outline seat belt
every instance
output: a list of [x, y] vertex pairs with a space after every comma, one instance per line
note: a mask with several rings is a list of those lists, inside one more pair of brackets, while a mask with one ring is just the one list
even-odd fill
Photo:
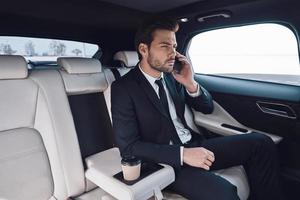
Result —
[[111, 70], [115, 78], [115, 80], [118, 80], [121, 76], [121, 75], [117, 68], [113, 68], [109, 69]]

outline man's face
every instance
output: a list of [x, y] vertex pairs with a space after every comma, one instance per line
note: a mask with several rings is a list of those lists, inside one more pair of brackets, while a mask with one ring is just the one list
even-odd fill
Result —
[[148, 52], [146, 56], [147, 61], [151, 68], [157, 71], [161, 72], [165, 72], [169, 73], [173, 71], [174, 61], [175, 63], [176, 49], [177, 46], [175, 32], [167, 30], [156, 30], [153, 34], [153, 40], [151, 44], [148, 48]]

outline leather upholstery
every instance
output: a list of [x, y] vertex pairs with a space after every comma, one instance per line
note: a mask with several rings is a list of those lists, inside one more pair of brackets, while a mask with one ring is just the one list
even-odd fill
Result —
[[[0, 80], [0, 168], [0, 198], [9, 199], [47, 199], [64, 200], [71, 196], [76, 196], [85, 192], [85, 183], [84, 172], [76, 133], [63, 81], [59, 73], [55, 70], [49, 70], [33, 71], [29, 77], [20, 76], [18, 69], [8, 80]], [[0, 56], [0, 75], [8, 69], [4, 65], [7, 61], [7, 56]], [[18, 56], [9, 56], [9, 63], [21, 63], [26, 61]], [[27, 65], [23, 65], [22, 69]]]
[[20, 128], [0, 132], [0, 199], [12, 199], [16, 200], [33, 199], [50, 199], [53, 193], [53, 185], [50, 167], [46, 151], [41, 136], [37, 130], [30, 128]]
[[27, 77], [28, 73], [27, 67], [27, 63], [24, 57], [20, 56], [4, 55], [0, 55], [0, 61], [1, 59], [0, 66], [0, 80], [3, 79], [22, 79]]
[[[0, 122], [1, 120], [0, 127], [0, 131], [8, 130], [16, 128], [29, 127], [33, 127], [38, 94], [38, 87], [33, 81], [26, 79], [22, 80], [0, 80]], [[0, 69], [0, 75], [2, 72]], [[1, 58], [0, 61], [1, 64]]]
[[[94, 93], [105, 92], [108, 86], [105, 74], [102, 71], [102, 66], [98, 59], [95, 63], [95, 59], [89, 58], [80, 59], [68, 58], [65, 57], [61, 58], [57, 58], [60, 65], [64, 70], [59, 71], [61, 75], [67, 95], [89, 94]], [[88, 180], [83, 178], [84, 182], [85, 182], [84, 191], [88, 192], [89, 191], [94, 189], [98, 186]], [[95, 69], [100, 68], [100, 71], [91, 70], [85, 71], [83, 68], [87, 66], [90, 66]], [[69, 73], [68, 69], [73, 69], [76, 68], [76, 73]], [[88, 198], [89, 194], [83, 194], [85, 198]], [[84, 197], [78, 196], [79, 199]], [[76, 137], [77, 139], [77, 134]]]
[[57, 59], [58, 65], [62, 67], [70, 74], [84, 74], [99, 73], [102, 71], [102, 67], [100, 61], [96, 59], [91, 58], [73, 57], [61, 57]]
[[113, 59], [116, 60], [122, 61], [126, 66], [127, 67], [133, 67], [137, 65], [135, 64], [137, 64], [139, 60], [138, 55], [136, 51], [120, 51], [115, 54]]
[[39, 71], [35, 71], [31, 73], [30, 77], [39, 87], [40, 92], [45, 99], [38, 104], [35, 124], [36, 129], [40, 131], [43, 138], [48, 155], [51, 167], [54, 184], [54, 194], [57, 199], [64, 199], [68, 196], [77, 196], [85, 191], [84, 171], [80, 151], [73, 119], [66, 94], [61, 76], [56, 70], [41, 70]]
[[116, 198], [119, 199], [129, 200], [132, 199], [138, 200], [139, 199], [147, 199], [153, 195], [154, 190], [161, 194], [159, 191], [167, 186], [175, 180], [175, 176], [174, 171], [172, 167], [166, 165], [161, 169], [152, 174], [145, 177], [137, 183], [133, 184], [135, 185], [128, 186], [121, 182], [118, 181], [112, 176], [121, 171], [121, 160], [120, 153], [118, 148], [111, 148], [111, 149], [104, 151], [86, 158], [86, 161], [88, 168], [86, 172], [86, 177], [94, 182], [98, 185], [102, 187]]
[[60, 70], [64, 83], [66, 91], [68, 95], [80, 94], [95, 93], [104, 91], [108, 86], [104, 73], [102, 71], [102, 66], [99, 60], [94, 59], [90, 58], [70, 58], [65, 57], [61, 58], [58, 58], [58, 62], [61, 67], [66, 70]]
[[0, 170], [0, 197], [6, 199], [50, 199], [54, 193], [54, 186], [48, 157], [41, 133], [34, 125], [42, 119], [36, 117], [36, 112], [43, 98], [40, 94], [38, 85], [31, 80], [27, 78], [27, 65], [25, 59], [20, 56], [0, 56], [0, 78], [6, 80], [0, 80]]
[[68, 95], [82, 94], [95, 93], [104, 91], [108, 86], [104, 73], [98, 73], [86, 74], [88, 73], [82, 74], [68, 74], [68, 73], [64, 71], [60, 71], [61, 75], [62, 75], [66, 91]]

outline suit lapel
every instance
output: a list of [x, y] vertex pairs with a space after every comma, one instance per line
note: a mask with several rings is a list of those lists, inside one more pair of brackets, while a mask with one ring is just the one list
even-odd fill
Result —
[[163, 108], [161, 103], [156, 93], [151, 85], [146, 78], [142, 73], [140, 70], [138, 65], [134, 68], [135, 72], [135, 77], [139, 84], [142, 88], [146, 94], [149, 99], [159, 112], [161, 112], [164, 116], [168, 118], [168, 114], [164, 111], [164, 108]]

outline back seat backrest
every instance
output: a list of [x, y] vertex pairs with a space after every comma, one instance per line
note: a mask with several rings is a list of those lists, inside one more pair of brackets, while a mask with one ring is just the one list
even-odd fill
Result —
[[[61, 184], [56, 188], [66, 188], [66, 196], [77, 196], [85, 191], [84, 171], [76, 132], [70, 108], [62, 79], [58, 71], [54, 70], [40, 70], [38, 71], [34, 71], [30, 74], [30, 78], [36, 82], [40, 86], [40, 90], [45, 94], [48, 111], [50, 116], [44, 116], [44, 110], [40, 111], [42, 119], [50, 120], [52, 125], [53, 133], [49, 131], [51, 127], [47, 124], [42, 123], [37, 125], [41, 131], [48, 133], [44, 140], [46, 146], [50, 161], [52, 163], [51, 168], [54, 180], [55, 188], [57, 183]], [[64, 182], [58, 182], [59, 179], [63, 179]]]
[[40, 97], [40, 102], [44, 100], [38, 86], [31, 80], [27, 78], [27, 67], [25, 59], [19, 56], [0, 56], [0, 146], [0, 199], [50, 199], [53, 195], [53, 183], [47, 154], [40, 132], [35, 128], [36, 112], [38, 102], [38, 97]]
[[138, 56], [138, 54], [134, 51], [119, 51], [114, 55], [113, 59], [120, 62], [120, 66], [117, 68], [120, 74], [120, 76], [122, 76], [129, 72], [130, 70], [136, 66], [139, 61]]
[[[104, 75], [100, 61], [92, 58], [80, 58], [64, 57], [58, 59], [58, 64], [63, 68], [60, 71], [65, 87], [73, 117], [80, 147], [81, 154], [84, 165], [85, 164], [84, 159], [89, 156], [95, 154], [113, 147], [113, 138], [112, 127], [105, 101], [103, 92], [107, 89], [108, 85], [105, 75]], [[87, 182], [86, 191], [96, 187], [88, 182]]]
[[[83, 158], [94, 154], [112, 147], [112, 134], [110, 134], [111, 137], [107, 140], [103, 139], [108, 135], [107, 131], [110, 131], [111, 125], [108, 115], [103, 93], [107, 89], [108, 85], [105, 75], [102, 71], [102, 67], [100, 61], [92, 58], [79, 58], [66, 57], [58, 59], [58, 64], [63, 68], [60, 72], [62, 76], [70, 105], [75, 123], [75, 124]], [[93, 144], [98, 147], [96, 149], [92, 149]]]
[[118, 51], [114, 56], [114, 60], [115, 61], [110, 64], [114, 66], [108, 66], [104, 69], [104, 73], [106, 77], [107, 83], [108, 81], [108, 86], [104, 93], [105, 98], [108, 111], [111, 120], [111, 86], [112, 82], [113, 82], [130, 71], [130, 70], [134, 68], [138, 62], [139, 61], [137, 53], [134, 51]]
[[[72, 126], [63, 123], [69, 119], [72, 122], [71, 114], [67, 106], [63, 104], [61, 100], [66, 97], [61, 80], [59, 74], [49, 82], [43, 84], [38, 75], [37, 77], [34, 73], [28, 77], [27, 63], [23, 57], [19, 56], [0, 56], [0, 161], [0, 199], [53, 199], [62, 200], [68, 197], [82, 193], [81, 189], [84, 182], [79, 180], [83, 175], [83, 169], [80, 169], [80, 163], [76, 162], [76, 148], [78, 149], [78, 145], [77, 141], [73, 139], [72, 133], [75, 134], [75, 130], [72, 130]], [[54, 89], [55, 85], [61, 84], [61, 90]], [[52, 91], [47, 89], [47, 87], [54, 87]], [[75, 150], [70, 152], [71, 148]], [[68, 139], [67, 143], [63, 142]], [[45, 79], [51, 78], [47, 76]]]

